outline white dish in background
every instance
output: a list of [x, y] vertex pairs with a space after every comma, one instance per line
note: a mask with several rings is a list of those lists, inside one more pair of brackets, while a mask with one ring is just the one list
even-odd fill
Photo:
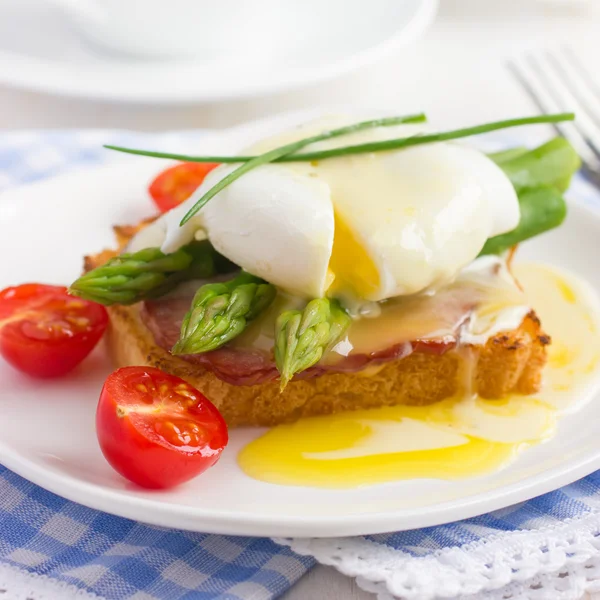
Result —
[[[250, 2], [243, 0], [170, 0], [127, 0], [44, 0], [59, 7], [71, 16], [73, 24], [91, 41], [114, 52], [120, 52], [127, 55], [154, 59], [205, 56], [228, 55], [243, 54], [260, 58], [261, 54], [272, 50], [274, 45], [297, 31], [297, 18], [314, 13], [320, 0], [254, 0]], [[335, 1], [325, 6], [339, 10]]]
[[[597, 434], [600, 402], [592, 401], [579, 412], [563, 416], [554, 439], [523, 452], [511, 466], [491, 475], [458, 481], [414, 480], [343, 490], [277, 486], [248, 478], [236, 465], [237, 451], [263, 430], [232, 430], [230, 444], [215, 467], [186, 485], [164, 492], [139, 490], [116, 474], [105, 461], [97, 444], [94, 426], [95, 407], [102, 384], [111, 368], [101, 346], [69, 378], [41, 382], [24, 377], [0, 361], [0, 462], [28, 479], [64, 497], [110, 513], [167, 527], [240, 535], [315, 537], [356, 535], [429, 526], [466, 518], [517, 503], [567, 484], [600, 468], [600, 438]], [[12, 257], [4, 261], [0, 273], [0, 287], [30, 281], [67, 284], [79, 274], [83, 255], [112, 245], [111, 225], [136, 221], [152, 210], [144, 191], [146, 183], [165, 165], [164, 161], [123, 156], [123, 163], [82, 170], [1, 194], [0, 200], [0, 255]], [[592, 259], [600, 232], [600, 214], [573, 204], [564, 226], [523, 245], [518, 255], [526, 260], [535, 259], [574, 271], [600, 292], [600, 272]], [[307, 114], [284, 115], [204, 137], [194, 150], [199, 152], [217, 148], [219, 152], [235, 151], [260, 134], [286, 128], [307, 118]]]
[[60, 95], [117, 101], [161, 104], [234, 99], [278, 92], [329, 79], [375, 61], [418, 37], [432, 20], [437, 9], [437, 0], [373, 0], [367, 6], [362, 0], [306, 3], [306, 8], [295, 20], [296, 27], [280, 35], [273, 34], [273, 51], [263, 52], [260, 60], [254, 52], [210, 55], [193, 60], [150, 61], [107, 54], [90, 46], [71, 28], [67, 15], [45, 0], [0, 0], [0, 83]]

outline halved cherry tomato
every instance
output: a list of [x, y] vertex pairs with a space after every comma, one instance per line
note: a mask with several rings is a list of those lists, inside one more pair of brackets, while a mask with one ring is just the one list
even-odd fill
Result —
[[11, 364], [18, 369], [30, 375], [46, 378], [61, 376], [76, 367], [92, 350], [104, 333], [108, 322], [108, 316], [105, 308], [98, 304], [70, 296], [65, 287], [30, 283], [4, 289], [0, 293], [0, 354]]
[[189, 198], [194, 191], [198, 188], [203, 181], [206, 175], [219, 164], [213, 163], [181, 163], [165, 170], [156, 177], [149, 187], [149, 192], [151, 196], [161, 212], [165, 212], [177, 206]]
[[145, 367], [125, 367], [115, 371], [107, 378], [100, 396], [96, 419], [97, 435], [103, 454], [114, 469], [130, 481], [147, 488], [168, 488], [184, 482], [200, 474], [217, 461], [228, 440], [227, 426], [219, 411], [205, 396], [182, 379], [155, 368]]

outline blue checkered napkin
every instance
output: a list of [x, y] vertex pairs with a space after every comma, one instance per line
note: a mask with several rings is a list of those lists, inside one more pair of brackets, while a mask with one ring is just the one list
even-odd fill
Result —
[[[289, 589], [315, 562], [312, 558], [299, 556], [267, 539], [209, 535], [170, 530], [148, 526], [95, 511], [65, 500], [30, 483], [0, 465], [0, 597], [9, 600], [12, 596], [2, 594], [2, 584], [13, 593], [12, 567], [40, 575], [110, 599], [163, 600], [271, 600]], [[201, 134], [163, 134], [159, 136], [104, 131], [56, 132], [23, 132], [0, 135], [0, 190], [41, 179], [73, 167], [96, 163], [110, 155], [100, 147], [109, 141], [116, 144], [164, 147], [166, 143], [174, 152]], [[67, 598], [65, 590], [59, 594], [46, 593], [45, 598]]]
[[[291, 587], [314, 563], [313, 558], [297, 556], [290, 550], [264, 538], [247, 538], [193, 533], [145, 525], [90, 509], [66, 500], [42, 489], [0, 466], [0, 567], [4, 564], [50, 578], [108, 599], [167, 600], [267, 600], [277, 597]], [[4, 574], [4, 586], [11, 591], [11, 579]], [[45, 598], [59, 598], [48, 593]], [[0, 570], [0, 592], [3, 579]], [[11, 598], [0, 593], [0, 598]]]
[[122, 160], [125, 155], [105, 150], [102, 145], [107, 143], [124, 146], [161, 149], [166, 152], [184, 152], [193, 147], [194, 142], [210, 133], [202, 130], [156, 134], [143, 134], [135, 132], [104, 130], [84, 130], [76, 131], [51, 130], [47, 131], [23, 131], [0, 134], [0, 191], [20, 184], [29, 183], [55, 175], [65, 170], [112, 160]]

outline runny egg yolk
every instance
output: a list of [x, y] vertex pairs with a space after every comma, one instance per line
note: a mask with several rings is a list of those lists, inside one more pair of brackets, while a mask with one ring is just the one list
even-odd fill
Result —
[[[238, 455], [239, 466], [251, 477], [272, 483], [330, 488], [347, 488], [413, 478], [458, 479], [486, 474], [510, 462], [525, 448], [543, 441], [553, 435], [559, 414], [577, 409], [589, 398], [599, 378], [600, 340], [597, 334], [600, 317], [600, 302], [588, 287], [574, 276], [542, 265], [516, 265], [513, 270], [524, 289], [530, 305], [535, 307], [545, 330], [552, 337], [542, 390], [534, 396], [512, 396], [497, 400], [484, 400], [466, 390], [464, 395], [427, 406], [395, 406], [301, 419], [295, 423], [274, 427], [244, 447]], [[465, 348], [460, 376], [468, 389], [472, 354]]]
[[332, 252], [329, 265], [329, 270], [331, 277], [331, 283], [327, 295], [350, 293], [359, 298], [368, 298], [380, 288], [380, 275], [377, 267], [355, 233], [350, 229], [345, 221], [339, 214], [335, 212], [334, 221], [335, 225]]
[[244, 448], [238, 457], [239, 464], [248, 475], [261, 480], [284, 485], [302, 485], [332, 488], [346, 488], [395, 480], [419, 478], [454, 479], [485, 474], [507, 463], [524, 447], [548, 437], [554, 429], [555, 411], [531, 399], [525, 412], [533, 419], [531, 435], [517, 440], [499, 435], [497, 439], [482, 439], [470, 420], [489, 419], [502, 429], [511, 424], [520, 411], [514, 406], [523, 399], [513, 399], [494, 416], [492, 410], [499, 410], [489, 401], [478, 401], [465, 416], [457, 407], [461, 400], [446, 401], [431, 407], [398, 406], [327, 416], [302, 419], [294, 424], [276, 427]]

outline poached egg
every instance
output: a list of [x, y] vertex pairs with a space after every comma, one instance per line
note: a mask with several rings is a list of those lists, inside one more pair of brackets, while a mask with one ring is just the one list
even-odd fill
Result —
[[[181, 228], [179, 222], [201, 196], [238, 166], [225, 164], [210, 172], [198, 190], [188, 200], [159, 219], [132, 242], [131, 251], [159, 244], [164, 252], [172, 252], [196, 238], [207, 237], [219, 252], [247, 271], [299, 297], [345, 296], [374, 302], [419, 292], [452, 280], [462, 268], [475, 259], [488, 238], [516, 228], [520, 217], [518, 200], [512, 184], [499, 167], [481, 152], [456, 143], [448, 142], [415, 146], [400, 150], [345, 156], [310, 162], [266, 164], [247, 173], [216, 195], [204, 208]], [[369, 129], [308, 146], [304, 152], [420, 134], [426, 130], [421, 124]], [[328, 117], [263, 141], [246, 150], [243, 154], [258, 154], [317, 133], [346, 125], [358, 119]]]

